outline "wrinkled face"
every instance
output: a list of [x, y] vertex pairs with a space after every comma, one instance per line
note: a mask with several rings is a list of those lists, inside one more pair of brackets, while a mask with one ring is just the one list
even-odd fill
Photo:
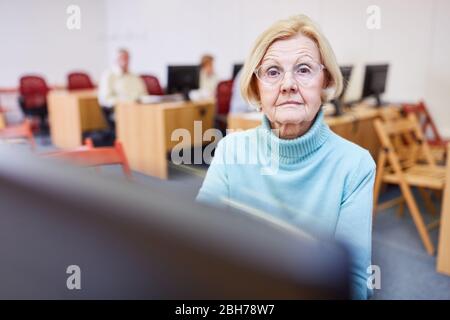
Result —
[[315, 42], [301, 33], [293, 37], [278, 40], [271, 44], [261, 62], [259, 68], [257, 83], [262, 109], [272, 124], [275, 123], [278, 125], [295, 124], [301, 125], [305, 122], [309, 122], [313, 120], [317, 113], [321, 105], [321, 95], [324, 85], [324, 72], [321, 63], [320, 53]]
[[119, 51], [117, 59], [118, 66], [120, 67], [123, 72], [127, 72], [128, 71], [129, 61], [129, 53], [125, 51]]

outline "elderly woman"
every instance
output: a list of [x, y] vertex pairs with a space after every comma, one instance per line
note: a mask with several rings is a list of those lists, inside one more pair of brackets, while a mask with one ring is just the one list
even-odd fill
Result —
[[[264, 115], [262, 125], [255, 129], [230, 134], [220, 141], [216, 149], [214, 158], [196, 200], [224, 204], [236, 204], [265, 212], [310, 232], [330, 236], [347, 244], [353, 256], [352, 275], [353, 298], [366, 299], [371, 292], [367, 285], [368, 268], [371, 264], [372, 195], [375, 171], [375, 164], [367, 151], [333, 133], [324, 121], [324, 116], [321, 107], [324, 102], [339, 95], [342, 89], [342, 76], [334, 54], [327, 40], [316, 25], [307, 16], [299, 15], [277, 22], [259, 37], [245, 63], [241, 80], [241, 90], [243, 97], [263, 111]], [[271, 161], [276, 163], [275, 170], [260, 170]], [[247, 161], [256, 154], [259, 161]]]

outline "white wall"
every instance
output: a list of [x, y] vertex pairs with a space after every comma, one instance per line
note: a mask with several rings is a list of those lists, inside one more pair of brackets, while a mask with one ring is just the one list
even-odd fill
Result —
[[[84, 68], [97, 80], [101, 72], [113, 60], [116, 48], [122, 46], [128, 47], [132, 53], [131, 68], [136, 72], [154, 73], [166, 85], [166, 68], [168, 64], [196, 64], [203, 53], [212, 53], [216, 58], [216, 69], [220, 78], [225, 79], [231, 76], [232, 64], [243, 61], [257, 35], [277, 19], [303, 12], [318, 22], [329, 39], [341, 64], [351, 64], [355, 66], [347, 96], [348, 100], [360, 97], [365, 63], [390, 62], [390, 70], [385, 101], [415, 101], [421, 98], [426, 100], [440, 129], [445, 135], [450, 136], [450, 61], [450, 42], [447, 37], [450, 26], [450, 1], [446, 0], [307, 0], [167, 0], [163, 1], [147, 0], [62, 0], [12, 1], [0, 0], [0, 41], [2, 41], [0, 77], [0, 86], [16, 84], [19, 73], [34, 71], [44, 73], [51, 83], [64, 83], [66, 72], [73, 68]], [[66, 13], [65, 9], [69, 3], [78, 4], [82, 10], [82, 30], [74, 32], [65, 28]], [[366, 26], [367, 15], [366, 10], [369, 5], [378, 5], [381, 9], [381, 30], [369, 30]]]
[[424, 96], [430, 107], [434, 118], [442, 134], [450, 138], [450, 43], [449, 39], [450, 21], [450, 2], [446, 0], [435, 0], [434, 4], [432, 20], [433, 21], [431, 31], [429, 35], [429, 41], [425, 45], [429, 44], [431, 49], [428, 53], [423, 62], [428, 68], [425, 78], [425, 92]]
[[[120, 46], [127, 46], [133, 53], [133, 67], [136, 72], [149, 72], [158, 75], [162, 83], [166, 84], [166, 65], [178, 63], [195, 64], [203, 53], [208, 52], [216, 55], [216, 68], [221, 79], [230, 78], [232, 63], [243, 61], [257, 35], [277, 19], [303, 12], [319, 23], [332, 45], [341, 64], [351, 64], [355, 66], [347, 95], [347, 99], [357, 99], [361, 94], [365, 63], [390, 63], [390, 68], [385, 101], [415, 101], [424, 97], [442, 132], [450, 136], [450, 91], [450, 44], [447, 33], [450, 28], [450, 2], [445, 0], [397, 0], [393, 1], [383, 0], [322, 0], [316, 1], [294, 0], [226, 0], [220, 1], [198, 0], [169, 0], [162, 2], [139, 0], [109, 0], [107, 7], [107, 29], [109, 60], [113, 60], [114, 50]], [[369, 30], [366, 26], [367, 15], [366, 10], [369, 5], [378, 5], [381, 10], [381, 30]]]
[[[102, 70], [107, 66], [105, 33], [106, 27], [106, 13], [104, 1], [86, 0], [0, 0], [0, 87], [17, 86], [19, 77], [23, 74], [32, 72], [44, 75], [50, 84], [66, 84], [66, 74], [73, 69], [87, 70], [96, 81]], [[81, 9], [81, 30], [69, 30], [66, 26], [68, 15], [65, 10], [71, 4], [78, 4]]]

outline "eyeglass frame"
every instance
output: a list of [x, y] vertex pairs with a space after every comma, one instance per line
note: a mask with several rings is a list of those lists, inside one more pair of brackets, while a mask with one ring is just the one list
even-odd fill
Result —
[[[270, 86], [276, 86], [280, 84], [284, 78], [287, 72], [293, 72], [293, 70], [289, 71], [287, 71], [283, 70], [283, 76], [275, 83], [268, 83], [264, 81], [258, 76], [258, 72], [263, 66], [264, 65], [259, 65], [253, 72], [258, 80], [259, 80], [263, 83]], [[320, 68], [320, 69], [313, 77], [310, 81], [311, 82], [317, 75], [318, 74], [326, 68], [322, 63], [319, 63], [313, 60], [310, 60], [313, 62], [317, 64]], [[303, 87], [307, 87], [309, 86], [309, 82], [306, 86], [298, 81], [294, 75], [294, 77], [295, 81]]]

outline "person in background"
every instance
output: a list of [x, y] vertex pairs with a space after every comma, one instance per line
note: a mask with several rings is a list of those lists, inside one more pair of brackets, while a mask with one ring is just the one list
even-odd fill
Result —
[[218, 82], [217, 77], [214, 70], [214, 57], [211, 55], [204, 55], [201, 59], [200, 67], [200, 71], [199, 88], [202, 93], [207, 96], [214, 97], [216, 89]]
[[242, 72], [242, 68], [237, 74], [233, 82], [232, 93], [230, 105], [230, 113], [242, 113], [256, 111], [256, 109], [250, 106], [243, 98], [240, 92], [240, 81]]
[[102, 76], [99, 85], [98, 99], [111, 130], [114, 130], [114, 118], [113, 120], [114, 106], [120, 102], [126, 102], [137, 101], [142, 96], [147, 94], [145, 84], [139, 76], [132, 73], [129, 70], [130, 55], [128, 50], [124, 48], [120, 48], [117, 53], [116, 64], [111, 68], [105, 71]]

